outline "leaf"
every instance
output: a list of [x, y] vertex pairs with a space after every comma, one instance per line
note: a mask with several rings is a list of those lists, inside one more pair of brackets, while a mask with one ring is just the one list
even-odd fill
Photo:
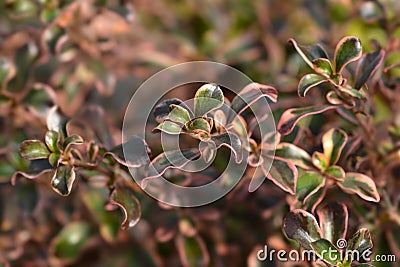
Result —
[[72, 144], [82, 144], [83, 142], [83, 140], [81, 136], [77, 135], [73, 134], [75, 135], [73, 135], [66, 137], [63, 143], [64, 150], [65, 149], [66, 149]]
[[336, 73], [340, 74], [345, 66], [351, 62], [358, 60], [361, 57], [362, 53], [362, 48], [361, 41], [356, 37], [352, 36], [348, 36], [340, 40], [336, 47], [334, 56], [335, 68]]
[[304, 97], [310, 89], [319, 85], [325, 82], [327, 82], [327, 79], [324, 77], [320, 75], [316, 74], [305, 74], [307, 75], [303, 76], [299, 82], [298, 88], [298, 92], [299, 96]]
[[128, 167], [139, 167], [145, 165], [150, 162], [149, 154], [151, 154], [151, 150], [145, 140], [139, 136], [133, 135], [125, 142], [115, 147], [109, 152], [105, 153], [105, 156], [110, 156], [115, 159], [119, 163]]
[[360, 59], [358, 63], [355, 75], [355, 79], [354, 88], [359, 90], [376, 71], [382, 63], [384, 59], [385, 55], [385, 51], [381, 49], [376, 51], [364, 54]]
[[339, 264], [341, 261], [341, 255], [339, 251], [336, 248], [329, 240], [325, 239], [321, 239], [311, 243], [311, 246], [318, 256], [326, 262], [330, 264], [335, 265]]
[[319, 170], [324, 171], [328, 168], [329, 164], [328, 160], [324, 154], [320, 152], [317, 151], [313, 153], [312, 158], [313, 165], [319, 169]]
[[332, 128], [327, 132], [323, 135], [322, 140], [323, 150], [328, 162], [330, 166], [336, 164], [340, 157], [342, 151], [346, 143], [347, 143], [348, 137], [346, 133], [343, 130], [339, 129]]
[[339, 87], [339, 89], [340, 91], [345, 93], [351, 96], [352, 97], [354, 97], [360, 99], [365, 100], [367, 99], [365, 95], [360, 91], [352, 88], [343, 87]]
[[345, 176], [345, 173], [343, 169], [339, 166], [334, 165], [329, 167], [325, 170], [325, 174], [329, 176], [339, 180], [343, 180]]
[[175, 104], [171, 104], [170, 107], [171, 110], [168, 117], [172, 120], [171, 121], [180, 123], [184, 124], [190, 121], [190, 115], [187, 109]]
[[341, 203], [334, 202], [328, 205], [321, 209], [317, 210], [320, 225], [323, 235], [323, 237], [328, 240], [334, 244], [336, 244], [339, 239], [344, 239], [346, 236], [348, 224], [348, 213], [347, 206]]
[[184, 267], [204, 267], [209, 266], [210, 258], [205, 244], [203, 240], [198, 236], [191, 237], [187, 237], [181, 234], [176, 237], [176, 244], [179, 254], [182, 263]]
[[194, 107], [195, 117], [200, 117], [213, 110], [222, 106], [224, 102], [224, 98], [223, 93], [219, 86], [216, 84], [205, 84], [198, 89], [195, 95], [194, 100]]
[[28, 179], [35, 179], [42, 176], [43, 175], [54, 171], [49, 163], [50, 162], [46, 159], [36, 159], [38, 160], [34, 160], [30, 161], [29, 169], [25, 172], [21, 171], [18, 171], [13, 174], [11, 178], [11, 184], [14, 185], [16, 184], [16, 181], [19, 176], [22, 176]]
[[15, 75], [16, 71], [16, 70], [13, 64], [6, 58], [2, 58], [4, 57], [0, 58], [0, 90], [4, 90], [2, 89], [6, 88], [7, 82]]
[[158, 155], [159, 156], [155, 157], [149, 166], [148, 172], [148, 176], [141, 180], [141, 186], [142, 188], [146, 187], [149, 180], [160, 177], [164, 174], [166, 170], [173, 168], [173, 169], [178, 168], [178, 169], [183, 167], [187, 164], [192, 160], [200, 156], [200, 152], [198, 150], [190, 149], [182, 150], [167, 151]]
[[360, 256], [361, 257], [363, 253], [367, 250], [371, 250], [373, 247], [373, 245], [370, 233], [368, 229], [367, 228], [363, 228], [359, 230], [350, 238], [350, 239], [347, 245], [347, 249], [350, 250], [354, 251], [358, 251]]
[[187, 125], [186, 125], [189, 131], [192, 132], [196, 133], [201, 132], [209, 133], [211, 132], [211, 128], [210, 125], [206, 119], [202, 118], [197, 118], [187, 123]]
[[277, 127], [279, 132], [283, 135], [287, 135], [291, 133], [293, 130], [298, 121], [303, 118], [310, 115], [319, 114], [331, 109], [335, 109], [339, 107], [336, 106], [324, 105], [320, 106], [314, 106], [303, 108], [295, 108], [286, 110], [282, 115], [279, 122]]
[[171, 110], [170, 107], [172, 105], [176, 105], [185, 108], [189, 113], [192, 117], [192, 114], [188, 106], [179, 99], [173, 98], [175, 99], [168, 99], [163, 101], [154, 108], [154, 114], [155, 118], [158, 123], [162, 123], [166, 118], [169, 114]]
[[[291, 38], [290, 40], [289, 38], [289, 43], [294, 47], [296, 51], [302, 58], [309, 67], [313, 69], [314, 67], [313, 63], [311, 62], [312, 58], [310, 60], [310, 53], [303, 48], [304, 49], [300, 48], [300, 47], [295, 40]], [[307, 53], [308, 55], [304, 54]], [[319, 57], [320, 56], [316, 57], [319, 58]]]
[[293, 163], [282, 158], [275, 157], [269, 170], [263, 167], [265, 162], [269, 167], [269, 161], [265, 160], [263, 162], [262, 169], [267, 178], [271, 180], [275, 184], [283, 190], [293, 195], [295, 194], [296, 183], [298, 178], [298, 173], [297, 169]]
[[333, 71], [331, 63], [328, 59], [324, 58], [317, 58], [312, 61], [314, 68], [313, 68], [316, 73], [323, 75], [328, 78], [333, 74]]
[[63, 260], [69, 260], [71, 261], [77, 258], [84, 248], [92, 234], [90, 227], [87, 223], [83, 222], [73, 222], [64, 227], [60, 233], [53, 239], [51, 247], [52, 253], [56, 258]]
[[155, 128], [155, 130], [159, 130], [166, 133], [174, 135], [179, 134], [182, 132], [182, 127], [179, 125], [173, 122], [169, 121], [165, 121], [161, 123]]
[[311, 244], [313, 242], [321, 239], [322, 235], [321, 231], [314, 216], [306, 211], [299, 209], [295, 209], [297, 210], [290, 211], [284, 219], [283, 228], [286, 234], [289, 238], [293, 239], [299, 243], [303, 248], [308, 249], [312, 249]]
[[300, 148], [292, 144], [288, 143], [280, 143], [276, 148], [275, 155], [279, 157], [283, 158], [293, 163], [297, 166], [307, 170], [309, 170], [313, 168], [313, 164], [312, 164], [310, 155], [307, 152]]
[[239, 115], [251, 105], [263, 97], [267, 97], [269, 99], [273, 102], [277, 102], [278, 92], [274, 87], [257, 83], [251, 83], [241, 90], [235, 97], [232, 101], [231, 106], [232, 111], [229, 117], [229, 122], [232, 121], [235, 115]]
[[240, 163], [242, 161], [243, 157], [242, 143], [239, 137], [235, 134], [231, 132], [227, 132], [220, 135], [215, 135], [211, 136], [211, 140], [215, 143], [217, 149], [221, 147], [222, 146], [228, 147], [234, 154], [236, 163]]
[[48, 130], [51, 130], [56, 132], [63, 136], [67, 136], [66, 129], [66, 124], [68, 120], [66, 116], [63, 115], [57, 106], [53, 106], [49, 111], [47, 115], [46, 120]]
[[50, 165], [54, 167], [58, 167], [60, 161], [61, 155], [59, 152], [54, 152], [50, 154], [48, 158]]
[[44, 143], [38, 140], [24, 140], [20, 146], [20, 155], [24, 158], [30, 160], [41, 159], [46, 158], [49, 156], [50, 152]]
[[298, 178], [296, 186], [296, 196], [298, 200], [303, 202], [304, 203], [313, 195], [317, 192], [322, 188], [324, 187], [325, 183], [325, 179], [322, 175], [317, 172], [312, 171], [308, 171], [303, 174]]
[[66, 196], [70, 194], [75, 178], [75, 174], [74, 167], [70, 165], [64, 165], [58, 167], [52, 178], [51, 183], [52, 186], [54, 191], [63, 196]]
[[351, 173], [346, 173], [346, 177], [345, 177], [344, 181], [338, 181], [337, 183], [340, 188], [347, 193], [356, 194], [362, 198], [368, 201], [375, 202], [380, 202], [380, 197], [378, 192], [374, 181], [369, 177], [363, 174], [359, 173], [355, 173], [349, 172]]
[[214, 114], [214, 126], [218, 133], [224, 130], [224, 126], [226, 125], [227, 121], [227, 119], [225, 113], [221, 110], [216, 110]]
[[114, 189], [110, 196], [110, 203], [116, 205], [120, 207], [124, 215], [124, 219], [120, 227], [125, 230], [134, 227], [138, 223], [141, 216], [141, 208], [140, 204], [138, 200], [131, 189], [127, 187], [120, 187], [115, 189]]
[[57, 146], [58, 140], [58, 133], [50, 130], [51, 131], [47, 131], [45, 135], [45, 142], [48, 148], [53, 152], [58, 151], [58, 144]]
[[326, 95], [326, 98], [329, 103], [333, 105], [338, 105], [343, 104], [343, 102], [340, 98], [335, 91], [331, 90], [333, 91], [329, 91]]

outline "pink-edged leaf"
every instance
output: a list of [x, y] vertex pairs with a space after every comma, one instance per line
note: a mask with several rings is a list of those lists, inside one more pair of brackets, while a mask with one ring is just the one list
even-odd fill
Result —
[[326, 95], [326, 98], [329, 103], [333, 105], [338, 105], [343, 104], [343, 102], [340, 98], [335, 91], [331, 90], [333, 91], [329, 91]]
[[[279, 157], [275, 157], [269, 170], [265, 169], [263, 165], [265, 164], [261, 165], [263, 171], [266, 176], [270, 180], [283, 190], [293, 195], [295, 194], [296, 182], [297, 184], [298, 173], [297, 169], [293, 163], [285, 159]], [[269, 165], [267, 159], [262, 162]]]
[[24, 158], [30, 160], [41, 159], [46, 158], [49, 156], [50, 152], [46, 145], [42, 142], [38, 140], [25, 140], [20, 146], [20, 155]]
[[342, 151], [348, 139], [347, 135], [343, 130], [339, 129], [335, 129], [333, 128], [324, 134], [322, 138], [322, 142], [324, 153], [330, 165], [332, 165], [336, 164], [340, 157]]
[[16, 184], [17, 178], [21, 177], [21, 176], [26, 178], [29, 179], [35, 179], [40, 177], [48, 173], [54, 172], [54, 170], [47, 159], [37, 159], [39, 160], [35, 160], [31, 161], [28, 170], [24, 172], [25, 171], [18, 171], [13, 174], [11, 178], [11, 184], [14, 185]]
[[376, 71], [382, 63], [384, 59], [385, 55], [385, 51], [381, 49], [376, 51], [364, 54], [360, 59], [358, 63], [355, 75], [355, 81], [354, 88], [359, 90]]
[[328, 159], [326, 158], [325, 154], [317, 151], [313, 153], [312, 157], [312, 161], [313, 165], [319, 169], [319, 170], [324, 171], [326, 170], [329, 165]]
[[368, 201], [375, 202], [380, 202], [380, 196], [377, 190], [375, 183], [371, 178], [366, 175], [359, 173], [355, 173], [349, 172], [351, 173], [346, 173], [346, 178], [342, 181], [338, 181], [337, 183], [340, 188], [347, 193], [356, 194], [362, 198]]
[[194, 107], [195, 117], [201, 117], [209, 112], [222, 106], [224, 102], [224, 96], [222, 90], [217, 84], [213, 84], [205, 84], [198, 89], [195, 95], [194, 100]]
[[190, 237], [184, 236], [183, 234], [179, 234], [176, 238], [176, 244], [180, 259], [183, 267], [204, 267], [209, 266], [210, 260], [209, 254], [205, 242], [197, 235]]
[[121, 225], [121, 229], [128, 229], [134, 227], [138, 222], [141, 216], [141, 207], [139, 202], [131, 188], [124, 186], [126, 187], [119, 187], [113, 190], [110, 196], [110, 203], [116, 205], [121, 208], [124, 215], [124, 219]]
[[183, 132], [183, 127], [178, 124], [174, 122], [169, 121], [165, 121], [161, 123], [152, 131], [157, 131], [157, 130], [173, 135], [177, 135]]
[[362, 55], [362, 47], [361, 42], [358, 37], [351, 36], [347, 36], [340, 40], [336, 47], [334, 56], [335, 68], [336, 73], [340, 74], [345, 66], [351, 62], [358, 60]]
[[149, 166], [148, 172], [148, 176], [144, 178], [141, 182], [141, 187], [144, 188], [151, 179], [157, 178], [163, 175], [167, 169], [178, 169], [183, 167], [191, 161], [200, 156], [200, 151], [196, 149], [187, 149], [185, 150], [178, 150], [168, 151], [160, 154], [155, 158], [154, 158]]
[[275, 155], [279, 157], [284, 158], [289, 161], [293, 163], [297, 166], [307, 170], [309, 170], [313, 168], [313, 166], [310, 155], [307, 152], [300, 148], [292, 144], [288, 143], [280, 143], [276, 148]]
[[282, 115], [278, 124], [277, 128], [279, 132], [283, 135], [287, 135], [291, 133], [299, 120], [310, 115], [319, 114], [331, 109], [335, 109], [339, 108], [337, 106], [323, 105], [321, 106], [315, 106], [303, 108], [295, 108], [286, 110]]
[[328, 78], [333, 74], [333, 71], [331, 63], [328, 59], [324, 58], [318, 58], [312, 61], [314, 68], [313, 68], [315, 72], [324, 76]]
[[312, 62], [310, 61], [313, 60], [309, 58], [300, 47], [295, 40], [291, 38], [290, 40], [289, 38], [289, 43], [294, 47], [296, 51], [301, 57], [310, 68], [312, 68], [314, 67]]
[[227, 132], [220, 135], [215, 135], [211, 136], [211, 140], [214, 141], [217, 149], [223, 146], [227, 147], [234, 153], [236, 162], [239, 163], [242, 161], [243, 157], [243, 152], [242, 143], [239, 137], [234, 133], [230, 132]]
[[251, 105], [263, 97], [266, 97], [273, 102], [277, 102], [278, 92], [274, 87], [269, 85], [265, 85], [257, 83], [251, 83], [241, 90], [237, 96], [232, 100], [231, 107], [232, 111], [233, 111], [229, 117], [228, 121], [231, 122], [234, 117], [235, 113], [238, 114], [242, 113], [246, 109]]
[[296, 186], [296, 198], [304, 203], [312, 196], [317, 193], [320, 189], [324, 187], [325, 183], [325, 179], [320, 173], [312, 171], [307, 171], [298, 178]]
[[115, 147], [108, 152], [103, 155], [106, 157], [112, 157], [116, 161], [121, 164], [128, 167], [139, 167], [148, 164], [150, 161], [149, 155], [151, 154], [151, 150], [144, 139], [138, 136], [132, 136], [125, 142]]
[[322, 238], [322, 233], [320, 229], [314, 216], [306, 211], [300, 209], [296, 209], [288, 213], [284, 219], [283, 224], [283, 228], [287, 236], [288, 237], [298, 242], [303, 248], [312, 250], [311, 243], [318, 240]]
[[310, 89], [328, 81], [327, 78], [317, 74], [307, 74], [303, 76], [299, 82], [298, 87], [298, 93], [300, 97], [305, 97], [307, 93]]
[[325, 171], [324, 174], [330, 176], [328, 177], [333, 178], [337, 180], [343, 180], [345, 177], [345, 172], [342, 167], [336, 165], [328, 167]]
[[59, 166], [56, 170], [52, 178], [51, 183], [53, 190], [59, 194], [63, 196], [66, 196], [70, 194], [72, 187], [73, 184], [75, 180], [75, 174], [74, 167], [70, 165], [62, 165], [64, 166]]
[[320, 226], [323, 233], [323, 237], [328, 240], [334, 244], [336, 244], [339, 239], [343, 239], [346, 237], [348, 224], [348, 212], [346, 204], [334, 202], [322, 208], [317, 210]]

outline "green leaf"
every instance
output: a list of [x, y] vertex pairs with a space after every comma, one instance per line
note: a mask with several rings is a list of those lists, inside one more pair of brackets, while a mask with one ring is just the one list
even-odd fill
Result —
[[330, 264], [335, 265], [339, 264], [341, 261], [341, 255], [340, 253], [334, 245], [328, 240], [324, 239], [321, 239], [311, 243], [311, 246], [318, 256], [326, 262]]
[[327, 79], [324, 77], [320, 75], [316, 74], [305, 74], [307, 75], [303, 76], [299, 82], [298, 88], [298, 92], [299, 96], [304, 97], [310, 89], [319, 85], [325, 82], [327, 82]]
[[343, 104], [343, 102], [340, 98], [335, 91], [331, 90], [333, 91], [329, 91], [326, 95], [326, 98], [329, 103], [333, 105], [338, 105]]
[[124, 215], [124, 219], [121, 225], [121, 229], [128, 229], [134, 227], [138, 222], [141, 216], [141, 208], [140, 204], [138, 200], [135, 196], [133, 191], [127, 187], [119, 187], [114, 190], [111, 194], [110, 199], [110, 203], [116, 205], [120, 207]]
[[342, 151], [348, 139], [347, 135], [343, 130], [339, 129], [331, 129], [323, 135], [322, 140], [323, 150], [328, 162], [330, 166], [336, 164], [340, 157]]
[[321, 231], [314, 216], [306, 211], [299, 209], [295, 209], [297, 210], [290, 211], [284, 219], [283, 228], [286, 234], [289, 238], [293, 239], [299, 243], [303, 248], [312, 250], [311, 243], [321, 239], [322, 235]]
[[278, 92], [274, 87], [257, 83], [251, 83], [241, 90], [238, 95], [236, 95], [232, 101], [231, 106], [232, 111], [229, 117], [228, 121], [232, 121], [233, 117], [240, 114], [245, 110], [251, 105], [263, 97], [267, 97], [269, 99], [273, 102], [277, 102]]
[[192, 115], [192, 114], [188, 106], [179, 99], [175, 98], [173, 99], [168, 99], [163, 101], [154, 108], [154, 115], [158, 123], [162, 123], [166, 118], [169, 114], [171, 110], [169, 106], [174, 105], [182, 107], [188, 111], [191, 117]]
[[361, 57], [362, 53], [362, 47], [361, 42], [357, 37], [351, 36], [350, 36], [342, 38], [339, 43], [337, 45], [335, 51], [334, 62], [335, 60], [335, 71], [340, 74], [345, 66], [349, 63], [357, 60]]
[[333, 71], [331, 63], [328, 59], [324, 58], [318, 58], [312, 61], [314, 67], [314, 71], [318, 73], [319, 74], [323, 75], [328, 78], [332, 75]]
[[328, 160], [324, 154], [320, 152], [317, 151], [313, 153], [312, 157], [312, 161], [313, 165], [319, 169], [319, 170], [324, 171], [328, 168], [329, 164]]
[[45, 137], [45, 142], [47, 146], [50, 150], [50, 151], [54, 152], [58, 151], [58, 144], [57, 146], [58, 140], [58, 133], [50, 130], [51, 131], [47, 131]]
[[291, 133], [299, 120], [305, 117], [316, 114], [319, 114], [331, 109], [335, 109], [339, 107], [336, 106], [324, 105], [320, 106], [314, 106], [303, 108], [295, 108], [286, 110], [282, 115], [278, 124], [277, 128], [279, 132], [283, 135], [287, 135]]
[[215, 143], [217, 149], [221, 147], [222, 146], [228, 147], [234, 154], [236, 163], [240, 163], [242, 161], [243, 157], [242, 143], [239, 137], [235, 134], [231, 132], [227, 132], [220, 135], [215, 135], [211, 136], [211, 140]]
[[70, 165], [66, 165], [64, 166], [59, 166], [56, 170], [52, 178], [51, 183], [53, 190], [63, 196], [66, 196], [70, 194], [75, 178], [75, 174], [74, 167]]
[[306, 172], [298, 178], [296, 186], [296, 196], [298, 200], [303, 202], [303, 203], [322, 188], [323, 188], [325, 183], [325, 179], [322, 175], [317, 172], [311, 171], [307, 171], [309, 172]]
[[87, 223], [83, 222], [76, 222], [69, 224], [65, 227], [62, 230], [52, 241], [52, 251], [54, 256], [59, 259], [63, 260], [67, 260], [71, 261], [77, 258], [84, 248], [92, 234], [90, 227]]
[[184, 124], [190, 121], [190, 115], [187, 109], [175, 104], [171, 104], [170, 107], [171, 110], [169, 114], [169, 119], [170, 117], [171, 121], [180, 123]]
[[309, 67], [313, 69], [314, 67], [312, 60], [320, 58], [328, 58], [326, 51], [318, 44], [307, 47], [302, 46], [301, 48], [294, 39], [289, 39], [289, 43], [292, 44], [298, 54], [299, 54]]
[[164, 132], [170, 134], [174, 135], [175, 134], [180, 134], [182, 131], [182, 127], [179, 125], [173, 122], [169, 121], [165, 121], [161, 123], [156, 127], [156, 129]]
[[225, 113], [221, 110], [216, 110], [214, 114], [214, 126], [218, 133], [223, 131], [225, 126], [227, 122], [227, 119]]
[[346, 236], [348, 224], [348, 211], [346, 205], [339, 203], [335, 202], [328, 205], [321, 209], [317, 210], [320, 225], [323, 233], [323, 237], [328, 240], [334, 244], [337, 244], [338, 239], [344, 239]]
[[313, 168], [313, 166], [310, 155], [307, 152], [300, 148], [292, 144], [288, 143], [279, 143], [277, 147], [275, 153], [276, 156], [283, 158], [293, 163], [297, 166], [302, 168], [308, 170]]
[[186, 126], [190, 132], [198, 133], [199, 132], [211, 133], [211, 128], [209, 123], [206, 119], [202, 118], [196, 118], [186, 124]]
[[353, 173], [349, 172], [351, 173], [346, 173], [346, 177], [345, 177], [344, 181], [338, 181], [337, 183], [340, 188], [344, 191], [351, 194], [356, 194], [362, 198], [368, 201], [375, 202], [380, 202], [380, 197], [378, 192], [374, 181], [369, 177], [363, 174], [359, 173]]
[[20, 153], [22, 157], [26, 159], [31, 160], [46, 158], [49, 156], [50, 152], [44, 143], [38, 140], [25, 140], [20, 146]]
[[0, 58], [0, 89], [4, 89], [6, 86], [8, 81], [14, 76], [16, 71], [15, 68], [10, 61], [6, 58]]
[[216, 84], [205, 84], [198, 89], [195, 95], [194, 104], [195, 117], [200, 117], [213, 110], [222, 106], [224, 102], [224, 98], [223, 93], [219, 86]]
[[345, 93], [353, 97], [360, 99], [365, 100], [367, 99], [365, 95], [360, 91], [352, 88], [343, 87], [339, 87], [339, 89], [340, 91]]
[[54, 167], [58, 167], [60, 161], [61, 155], [61, 154], [57, 152], [54, 152], [50, 154], [48, 158], [50, 165]]
[[297, 169], [294, 164], [289, 161], [279, 157], [275, 157], [269, 170], [263, 167], [267, 161], [269, 167], [269, 162], [266, 160], [263, 161], [263, 165], [261, 165], [263, 171], [267, 178], [271, 180], [275, 184], [283, 190], [293, 195], [295, 194], [296, 183], [298, 178], [298, 173]]
[[176, 240], [176, 243], [180, 258], [183, 266], [188, 267], [192, 267], [209, 266], [209, 262], [210, 260], [208, 252], [205, 244], [203, 240], [199, 236], [189, 237], [179, 234]]
[[345, 175], [344, 169], [339, 166], [334, 165], [329, 167], [325, 170], [325, 174], [330, 176], [336, 179], [340, 179], [340, 180], [344, 179]]
[[373, 246], [373, 245], [370, 233], [368, 229], [364, 228], [358, 230], [350, 239], [347, 246], [347, 250], [358, 251], [360, 256], [361, 257], [364, 252], [368, 250], [372, 250]]

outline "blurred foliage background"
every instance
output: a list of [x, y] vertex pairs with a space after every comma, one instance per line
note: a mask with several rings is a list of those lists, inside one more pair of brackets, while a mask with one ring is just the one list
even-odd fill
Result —
[[[288, 210], [285, 201], [285, 194], [267, 182], [256, 193], [248, 194], [245, 186], [239, 186], [225, 198], [211, 205], [194, 209], [174, 209], [164, 206], [142, 193], [136, 193], [141, 205], [142, 215], [138, 225], [128, 230], [121, 230], [120, 226], [123, 216], [120, 210], [105, 211], [109, 192], [102, 186], [106, 178], [99, 173], [87, 171], [80, 174], [72, 192], [68, 197], [59, 196], [51, 190], [48, 174], [41, 175], [34, 181], [17, 177], [16, 186], [11, 186], [11, 178], [16, 171], [33, 171], [33, 167], [18, 154], [19, 144], [26, 139], [43, 139], [46, 129], [46, 115], [54, 104], [67, 116], [81, 122], [78, 132], [87, 140], [94, 140], [109, 148], [120, 144], [122, 119], [130, 97], [142, 82], [156, 72], [174, 64], [196, 60], [209, 60], [227, 64], [245, 73], [254, 81], [275, 86], [279, 91], [280, 102], [271, 106], [277, 120], [284, 109], [304, 104], [321, 103], [321, 97], [298, 99], [297, 94], [297, 82], [308, 68], [287, 41], [291, 37], [303, 44], [321, 43], [332, 52], [337, 42], [346, 34], [360, 37], [365, 53], [382, 46], [386, 51], [385, 67], [400, 61], [400, 3], [396, 0], [363, 1], [349, 0], [291, 0], [174, 1], [52, 0], [1, 0], [0, 5], [0, 213], [0, 266], [254, 266], [264, 266], [256, 260], [256, 253], [265, 243], [278, 250], [290, 246], [281, 231], [282, 219]], [[399, 255], [400, 247], [395, 245], [400, 232], [398, 226], [388, 235], [382, 235], [376, 241], [378, 250]], [[399, 89], [400, 68], [391, 68], [388, 73], [388, 83], [394, 91]], [[373, 225], [373, 215], [366, 213], [364, 218], [350, 217], [350, 227], [355, 228], [358, 223]], [[392, 111], [379, 96], [376, 103], [381, 107], [376, 120], [383, 118]], [[317, 135], [324, 116], [305, 122]], [[306, 263], [269, 263], [265, 266], [307, 266]], [[385, 263], [375, 266], [390, 266]]]

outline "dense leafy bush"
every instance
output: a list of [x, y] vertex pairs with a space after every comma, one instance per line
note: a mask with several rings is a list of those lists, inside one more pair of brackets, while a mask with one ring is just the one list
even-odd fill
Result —
[[[358, 266], [398, 266], [396, 261], [352, 261], [351, 257], [328, 257], [322, 252], [329, 249], [337, 252], [373, 250], [373, 255], [393, 255], [400, 257], [399, 177], [400, 157], [399, 85], [400, 5], [395, 1], [276, 1], [247, 3], [239, 0], [212, 4], [201, 1], [51, 1], [12, 0], [1, 3], [0, 114], [0, 264], [15, 266]], [[186, 90], [175, 89], [154, 107], [154, 117], [145, 139], [136, 135], [122, 145], [121, 125], [129, 97], [146, 78], [165, 67], [192, 60], [214, 60], [236, 67], [257, 81], [236, 95], [214, 83], [187, 85]], [[177, 208], [158, 202], [147, 195], [142, 188], [162, 174], [175, 183], [183, 185], [199, 185], [213, 180], [223, 169], [231, 152], [237, 163], [245, 161], [247, 168], [243, 179], [228, 195], [212, 204], [195, 208]], [[257, 257], [265, 245], [274, 250], [313, 250], [321, 259], [314, 261], [281, 262], [276, 257], [271, 261], [260, 261]], [[261, 98], [268, 100], [277, 124], [277, 132], [262, 136], [247, 103], [256, 104]], [[179, 170], [192, 160], [202, 157], [207, 161], [215, 156], [213, 167], [202, 173], [187, 173]], [[159, 132], [179, 136], [184, 148], [180, 151], [161, 151]], [[142, 151], [126, 159], [122, 148], [133, 143]], [[252, 178], [259, 180], [267, 178], [255, 192], [247, 192]], [[187, 160], [173, 166], [169, 160], [181, 151]], [[128, 168], [144, 179], [140, 185], [134, 182]], [[183, 103], [194, 97], [193, 111]], [[189, 145], [206, 143], [201, 151]], [[223, 103], [235, 112], [235, 116], [222, 108]], [[209, 148], [214, 143], [217, 152]]]

